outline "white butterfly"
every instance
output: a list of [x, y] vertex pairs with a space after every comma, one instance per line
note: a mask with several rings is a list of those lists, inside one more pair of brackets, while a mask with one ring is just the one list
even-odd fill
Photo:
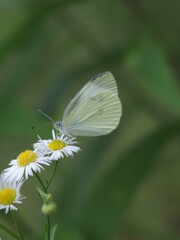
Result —
[[111, 132], [118, 126], [122, 112], [122, 106], [118, 94], [116, 82], [113, 75], [109, 72], [105, 72], [96, 76], [87, 83], [77, 94], [70, 102], [66, 108], [63, 115], [62, 121], [56, 122], [53, 123], [54, 128], [62, 133], [66, 135], [73, 136], [96, 136], [103, 135], [107, 134]]

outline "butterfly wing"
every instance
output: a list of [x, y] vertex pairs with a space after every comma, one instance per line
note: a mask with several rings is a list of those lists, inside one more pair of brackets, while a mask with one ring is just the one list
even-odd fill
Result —
[[68, 105], [64, 112], [63, 117], [62, 123], [63, 127], [69, 135], [78, 136], [95, 136], [104, 135], [109, 133], [115, 129], [119, 123], [122, 112], [122, 108], [120, 100], [118, 96], [117, 87], [116, 82], [113, 76], [110, 72], [106, 72], [98, 75], [89, 81], [71, 101]]

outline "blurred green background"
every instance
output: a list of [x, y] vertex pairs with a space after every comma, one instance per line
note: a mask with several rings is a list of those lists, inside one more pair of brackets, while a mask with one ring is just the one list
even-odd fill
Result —
[[[180, 240], [180, 234], [180, 124], [180, 93], [179, 89], [180, 69], [180, 1], [176, 0], [136, 0], [98, 0], [94, 1], [50, 0], [0, 0], [0, 131], [1, 171], [6, 167], [10, 160], [14, 158], [25, 149], [31, 149], [33, 143], [37, 141], [37, 133], [43, 138], [51, 138], [51, 125], [42, 126], [48, 121], [35, 110], [36, 106], [56, 120], [60, 119], [67, 104], [86, 82], [97, 74], [108, 70], [113, 73], [117, 81], [120, 96], [123, 106], [123, 115], [120, 125], [114, 132], [107, 136], [91, 138], [86, 137], [78, 138], [82, 151], [73, 158], [66, 158], [61, 160], [56, 176], [50, 190], [58, 206], [57, 212], [52, 216], [52, 225], [58, 222], [57, 240]], [[41, 203], [35, 188], [38, 184], [35, 178], [31, 178], [23, 185], [22, 194], [27, 197], [19, 208], [18, 215], [26, 240], [35, 239], [44, 239], [44, 219], [40, 212]], [[1, 211], [0, 216], [0, 222], [13, 228], [10, 216]], [[9, 236], [0, 229], [0, 237], [4, 240], [11, 240]], [[53, 168], [47, 168], [41, 175], [45, 179]], [[30, 130], [30, 126], [37, 126], [34, 130]]]

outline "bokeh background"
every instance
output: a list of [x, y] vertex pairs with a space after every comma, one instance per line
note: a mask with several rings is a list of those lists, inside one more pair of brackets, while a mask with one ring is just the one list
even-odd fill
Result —
[[[97, 74], [108, 70], [113, 73], [117, 81], [119, 92], [123, 107], [123, 115], [119, 127], [110, 135], [92, 138], [84, 137], [78, 139], [82, 151], [73, 158], [65, 158], [60, 161], [57, 173], [50, 190], [58, 206], [57, 212], [52, 216], [52, 225], [58, 222], [57, 240], [180, 240], [180, 93], [179, 89], [180, 69], [180, 1], [176, 0], [110, 0], [96, 0], [89, 1], [73, 0], [0, 0], [0, 133], [1, 171], [6, 167], [10, 160], [14, 158], [25, 149], [31, 149], [33, 143], [37, 141], [38, 134], [43, 138], [50, 138], [52, 125], [44, 125], [48, 120], [36, 111], [35, 106], [39, 108], [56, 120], [60, 119], [67, 104], [86, 82]], [[22, 194], [27, 197], [19, 208], [17, 216], [22, 227], [26, 240], [35, 239], [44, 239], [44, 219], [40, 212], [41, 202], [35, 189], [38, 184], [35, 178], [31, 178], [23, 185]], [[6, 216], [2, 210], [0, 216], [0, 222], [13, 229], [10, 213]], [[48, 167], [41, 175], [43, 179], [47, 178], [53, 167]], [[7, 240], [13, 239], [0, 229], [0, 238]], [[30, 126], [35, 126], [35, 130], [30, 130]]]

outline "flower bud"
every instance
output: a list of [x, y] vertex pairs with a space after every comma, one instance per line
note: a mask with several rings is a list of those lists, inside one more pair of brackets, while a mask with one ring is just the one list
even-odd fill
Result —
[[56, 204], [53, 202], [49, 202], [51, 203], [44, 203], [42, 207], [42, 210], [43, 214], [48, 215], [49, 215], [56, 211]]

